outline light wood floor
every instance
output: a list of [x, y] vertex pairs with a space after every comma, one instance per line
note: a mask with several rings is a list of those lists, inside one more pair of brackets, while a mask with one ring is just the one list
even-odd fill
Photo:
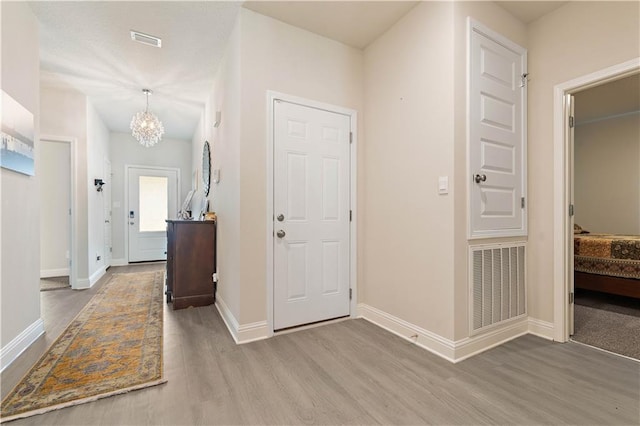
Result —
[[[215, 308], [211, 306], [175, 311], [165, 309], [164, 361], [167, 384], [12, 422], [14, 426], [32, 424], [55, 425], [256, 424], [611, 424], [640, 425], [640, 363], [609, 354], [575, 343], [558, 344], [531, 336], [525, 336], [455, 365], [441, 359], [363, 320], [349, 320], [239, 346], [234, 344]], [[64, 290], [41, 293], [47, 337], [38, 342], [2, 374], [2, 396], [6, 393], [95, 292], [95, 288], [81, 292]], [[155, 265], [112, 268], [109, 273], [163, 267]]]

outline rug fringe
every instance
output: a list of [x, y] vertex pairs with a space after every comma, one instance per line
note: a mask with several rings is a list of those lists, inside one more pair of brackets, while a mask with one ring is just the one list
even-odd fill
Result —
[[120, 389], [107, 393], [95, 395], [93, 396], [46, 407], [6, 417], [0, 417], [0, 424], [14, 420], [30, 417], [61, 409], [79, 405], [86, 403], [97, 401], [97, 400], [122, 394], [164, 384], [168, 382], [166, 379], [158, 379], [158, 380], [137, 385], [128, 388]]

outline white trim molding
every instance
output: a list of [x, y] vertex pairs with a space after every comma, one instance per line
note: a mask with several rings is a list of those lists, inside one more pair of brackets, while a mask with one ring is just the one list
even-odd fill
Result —
[[215, 305], [223, 320], [231, 336], [237, 345], [265, 339], [270, 337], [267, 321], [263, 321], [240, 325], [226, 303], [218, 295]]
[[553, 332], [552, 324], [537, 320], [533, 320], [526, 317], [514, 320], [504, 325], [483, 333], [455, 341], [446, 338], [366, 304], [358, 304], [358, 316], [424, 349], [452, 363], [456, 363], [526, 334], [532, 334], [549, 339]]
[[10, 342], [5, 346], [0, 349], [0, 372], [4, 371], [4, 369], [10, 365], [13, 361], [42, 335], [45, 333], [43, 320], [41, 317], [24, 330]]
[[129, 264], [127, 260], [123, 258], [120, 258], [116, 259], [111, 259], [111, 263], [110, 266], [125, 266]]
[[549, 340], [554, 340], [554, 336], [555, 332], [553, 323], [544, 321], [530, 317], [528, 320], [529, 324], [529, 333], [542, 338]]
[[40, 273], [40, 278], [58, 277], [65, 276], [69, 276], [70, 272], [70, 268], [62, 268], [58, 269], [53, 269], [41, 270]]
[[392, 315], [366, 304], [358, 304], [358, 317], [366, 320], [408, 341], [412, 342], [426, 350], [447, 360], [455, 363], [455, 342], [452, 341]]
[[570, 170], [571, 152], [568, 141], [565, 114], [566, 110], [565, 99], [566, 95], [597, 86], [640, 72], [640, 56], [628, 61], [555, 85], [554, 90], [553, 129], [554, 157], [554, 190], [553, 213], [554, 222], [553, 235], [554, 258], [553, 273], [553, 305], [554, 309], [553, 332], [555, 341], [566, 342], [569, 338], [569, 319], [572, 308], [569, 304], [569, 295], [570, 277], [573, 272], [573, 262], [570, 258], [570, 244], [573, 244], [573, 236], [568, 209], [570, 198], [570, 189], [571, 181]]
[[89, 284], [88, 282], [89, 287], [92, 287], [105, 275], [106, 271], [106, 266], [102, 266], [92, 274], [89, 278]]

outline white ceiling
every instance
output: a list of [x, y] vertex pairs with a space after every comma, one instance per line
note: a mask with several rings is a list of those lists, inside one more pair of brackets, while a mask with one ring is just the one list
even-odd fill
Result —
[[496, 3], [522, 22], [526, 24], [530, 23], [562, 6], [569, 2], [565, 1], [496, 1]]
[[416, 1], [246, 1], [244, 7], [259, 13], [323, 36], [330, 38], [359, 49], [363, 49], [382, 34], [420, 2]]
[[[243, 4], [239, 1], [129, 1], [101, 1], [55, 2], [28, 2], [40, 22], [40, 37], [41, 81], [44, 86], [72, 88], [87, 95], [110, 130], [128, 133], [131, 118], [135, 112], [143, 109], [146, 101], [141, 89], [148, 88], [155, 92], [150, 98], [150, 109], [164, 124], [166, 138], [191, 139], [195, 130], [239, 9]], [[364, 48], [388, 29], [419, 2], [412, 1], [320, 1], [247, 1], [243, 6], [263, 14], [357, 48]], [[503, 8], [527, 23], [560, 6], [566, 2], [517, 2], [499, 2]], [[162, 48], [156, 48], [131, 41], [129, 33], [131, 29], [162, 38]]]
[[[40, 23], [40, 41], [41, 81], [44, 86], [71, 88], [87, 94], [110, 131], [130, 132], [129, 125], [134, 113], [145, 108], [145, 97], [142, 92], [143, 87], [155, 91], [150, 98], [150, 110], [160, 118], [165, 128], [165, 137], [191, 140], [193, 135], [241, 3], [235, 2], [29, 2]], [[131, 29], [162, 38], [162, 48], [156, 48], [132, 41], [129, 34]]]

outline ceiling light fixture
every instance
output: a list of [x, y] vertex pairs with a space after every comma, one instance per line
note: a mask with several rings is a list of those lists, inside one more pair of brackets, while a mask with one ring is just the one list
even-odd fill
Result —
[[148, 111], [149, 96], [153, 92], [148, 89], [143, 89], [147, 99], [145, 111], [138, 112], [133, 117], [130, 126], [132, 132], [132, 136], [141, 144], [146, 147], [151, 147], [160, 141], [164, 131], [163, 125], [157, 117]]

